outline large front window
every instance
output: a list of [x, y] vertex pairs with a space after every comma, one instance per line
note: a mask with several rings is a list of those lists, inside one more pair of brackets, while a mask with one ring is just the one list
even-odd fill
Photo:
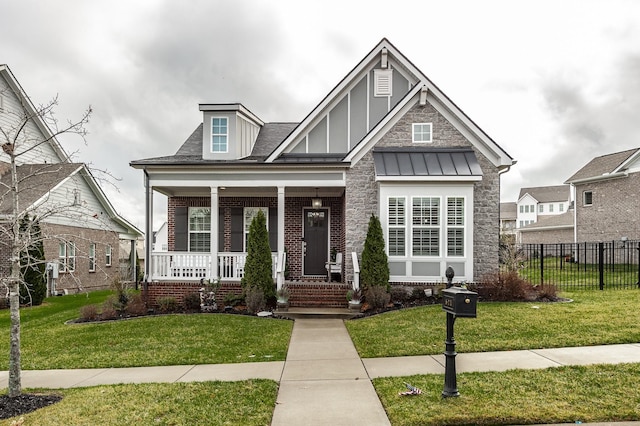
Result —
[[211, 136], [212, 146], [211, 150], [215, 153], [224, 153], [228, 152], [228, 119], [225, 117], [213, 117], [212, 120]]
[[416, 196], [410, 198], [410, 209], [406, 208], [407, 197], [399, 196], [392, 196], [387, 198], [386, 225], [386, 238], [388, 245], [388, 256], [393, 257], [461, 257], [465, 256], [466, 238], [466, 197], [428, 196]]
[[207, 207], [191, 207], [189, 210], [189, 251], [196, 252], [210, 252], [210, 242], [211, 210]]

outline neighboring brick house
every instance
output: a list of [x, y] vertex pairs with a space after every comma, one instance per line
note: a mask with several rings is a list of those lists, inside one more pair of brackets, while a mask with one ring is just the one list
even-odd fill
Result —
[[571, 185], [575, 201], [575, 242], [599, 242], [619, 240], [640, 240], [640, 147], [628, 150], [605, 155], [594, 158], [564, 182]]
[[[3, 133], [1, 143], [23, 154], [16, 157], [18, 185], [18, 210], [20, 215], [27, 213], [30, 218], [37, 218], [43, 237], [46, 262], [57, 266], [58, 277], [55, 281], [53, 291], [85, 291], [109, 287], [114, 279], [119, 277], [118, 261], [120, 240], [135, 241], [142, 233], [117, 214], [85, 164], [72, 163], [7, 66], [0, 64], [0, 123]], [[9, 165], [10, 157], [6, 152], [0, 152], [0, 278], [4, 281], [10, 272], [10, 257], [12, 234], [10, 230], [13, 214], [13, 198], [10, 191], [12, 178]], [[24, 117], [29, 117], [24, 127]]]
[[[147, 194], [147, 273], [150, 298], [168, 294], [179, 296], [198, 288], [200, 277], [217, 277], [230, 288], [238, 283], [243, 272], [246, 235], [251, 220], [259, 209], [267, 215], [275, 278], [280, 286], [281, 254], [287, 251], [290, 276], [288, 286], [294, 289], [293, 305], [310, 294], [341, 293], [334, 303], [345, 305], [346, 284], [356, 278], [352, 255], [361, 256], [371, 213], [380, 218], [386, 243], [392, 284], [443, 283], [446, 267], [453, 266], [457, 280], [471, 281], [498, 269], [499, 206], [499, 174], [508, 170], [515, 161], [502, 149], [385, 38], [299, 123], [265, 123], [241, 104], [200, 104], [204, 120], [174, 155], [131, 161], [131, 166], [144, 171]], [[154, 190], [168, 196], [167, 253], [151, 253]], [[342, 254], [341, 283], [319, 283], [327, 280], [327, 262], [333, 249]]]

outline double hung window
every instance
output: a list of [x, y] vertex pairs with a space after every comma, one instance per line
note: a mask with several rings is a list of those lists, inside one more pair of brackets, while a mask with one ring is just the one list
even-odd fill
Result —
[[209, 252], [210, 250], [211, 209], [207, 207], [191, 207], [189, 210], [189, 221], [188, 225], [189, 233], [189, 251], [194, 252]]
[[228, 119], [225, 117], [212, 117], [211, 140], [212, 144], [211, 149], [213, 153], [224, 153], [228, 152]]
[[59, 245], [59, 272], [75, 272], [76, 248], [75, 243], [71, 242], [60, 242]]

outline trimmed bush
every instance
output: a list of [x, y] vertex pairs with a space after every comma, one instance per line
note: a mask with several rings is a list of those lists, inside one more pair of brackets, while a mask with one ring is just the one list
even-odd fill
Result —
[[489, 275], [478, 284], [470, 284], [469, 287], [474, 291], [478, 292], [480, 298], [487, 301], [552, 301], [557, 300], [556, 294], [557, 290], [555, 286], [550, 285], [540, 286], [535, 286], [520, 277], [516, 271], [509, 271]]
[[80, 320], [83, 321], [94, 321], [98, 319], [99, 317], [98, 305], [96, 304], [90, 304], [84, 306], [80, 308]]
[[385, 291], [389, 291], [390, 287], [389, 280], [389, 274], [388, 258], [385, 251], [385, 245], [382, 228], [379, 220], [373, 213], [369, 221], [367, 234], [362, 254], [360, 278], [363, 285], [366, 289], [373, 286], [379, 286], [384, 287]]
[[144, 299], [141, 294], [135, 294], [130, 297], [125, 312], [130, 315], [135, 316], [139, 316], [147, 314], [147, 307]]
[[266, 218], [261, 209], [253, 219], [250, 226], [247, 244], [247, 256], [244, 268], [245, 273], [241, 281], [243, 287], [246, 292], [249, 287], [256, 287], [262, 289], [264, 298], [270, 298], [275, 296], [275, 288], [272, 276], [272, 262], [271, 251], [266, 223]]
[[366, 291], [365, 296], [365, 300], [369, 305], [373, 309], [381, 309], [387, 307], [390, 301], [390, 295], [387, 291], [386, 287], [378, 286], [370, 286]]

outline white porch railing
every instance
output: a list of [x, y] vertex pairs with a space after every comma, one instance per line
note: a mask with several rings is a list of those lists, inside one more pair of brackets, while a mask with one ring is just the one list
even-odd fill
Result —
[[[151, 263], [151, 280], [162, 281], [173, 280], [177, 279], [189, 281], [190, 280], [199, 280], [202, 278], [210, 278], [216, 275], [222, 280], [235, 281], [239, 281], [244, 275], [244, 266], [246, 261], [247, 253], [241, 252], [230, 252], [218, 253], [218, 274], [210, 273], [211, 265], [211, 253], [178, 252], [157, 252], [152, 254]], [[277, 253], [272, 253], [272, 277], [276, 280], [276, 273]]]

